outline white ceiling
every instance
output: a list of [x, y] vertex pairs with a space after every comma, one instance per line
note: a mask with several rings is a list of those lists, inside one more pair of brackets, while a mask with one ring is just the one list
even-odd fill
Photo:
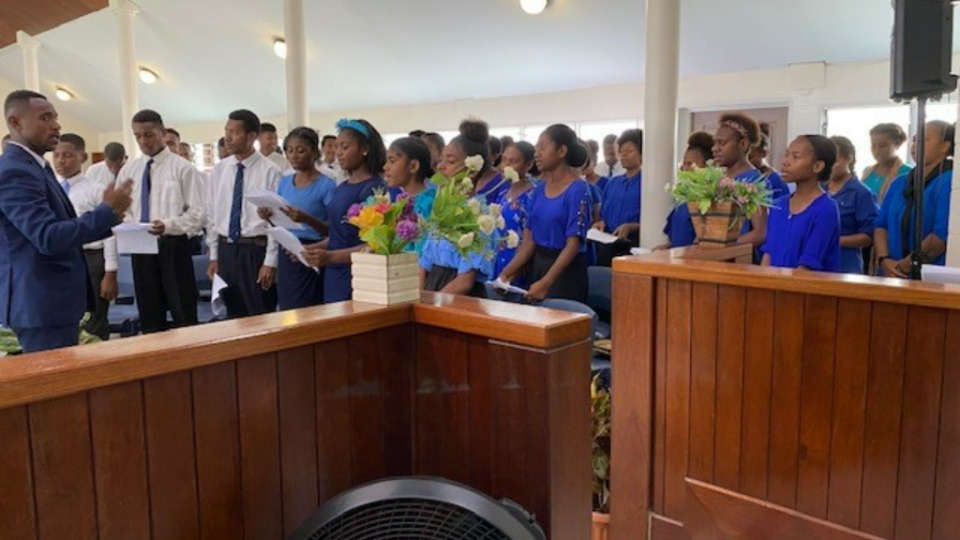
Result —
[[[306, 0], [309, 99], [311, 111], [330, 111], [537, 93], [641, 81], [643, 72], [644, 0], [557, 0], [541, 17], [526, 16], [516, 0]], [[282, 0], [140, 0], [141, 12], [135, 20], [138, 60], [161, 75], [159, 83], [140, 87], [140, 106], [157, 108], [171, 124], [219, 120], [232, 108], [249, 107], [263, 116], [282, 115], [285, 99], [283, 62], [272, 53], [271, 38], [283, 34]], [[845, 62], [888, 58], [892, 12], [890, 0], [683, 0], [681, 55], [683, 76], [772, 68], [805, 61]], [[41, 34], [40, 71], [46, 93], [59, 83], [71, 89], [79, 99], [57, 106], [103, 131], [120, 130], [115, 21], [108, 8]], [[19, 51], [14, 44], [0, 51], [0, 77], [17, 83], [23, 75]]]

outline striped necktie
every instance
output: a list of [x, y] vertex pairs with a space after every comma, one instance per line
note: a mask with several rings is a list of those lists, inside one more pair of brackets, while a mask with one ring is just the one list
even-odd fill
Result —
[[238, 162], [234, 186], [229, 225], [229, 239], [234, 242], [241, 237], [242, 229], [241, 222], [243, 201], [244, 181], [244, 165]]
[[154, 161], [152, 158], [146, 164], [142, 178], [141, 187], [141, 217], [140, 221], [143, 223], [148, 223], [151, 221], [150, 210], [150, 202], [152, 185], [151, 174], [151, 167]]

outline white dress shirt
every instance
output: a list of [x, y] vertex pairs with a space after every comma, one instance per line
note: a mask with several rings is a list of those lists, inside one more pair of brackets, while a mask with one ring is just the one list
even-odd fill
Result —
[[175, 236], [187, 235], [194, 236], [201, 234], [203, 219], [203, 208], [200, 190], [203, 182], [199, 171], [189, 162], [164, 147], [159, 153], [152, 157], [144, 155], [128, 163], [118, 172], [117, 183], [133, 179], [132, 197], [133, 201], [127, 213], [128, 221], [141, 222], [141, 196], [143, 173], [148, 163], [152, 158], [150, 201], [150, 222], [160, 220], [165, 225], [164, 235]]
[[[81, 216], [96, 209], [102, 202], [105, 186], [81, 173], [65, 180], [69, 185], [68, 197], [77, 215]], [[117, 272], [117, 254], [115, 238], [110, 237], [104, 240], [90, 243], [83, 246], [84, 249], [93, 250], [103, 249], [105, 262], [105, 272]]]
[[620, 176], [625, 175], [626, 171], [619, 161], [611, 168], [606, 162], [599, 163], [595, 169], [596, 174], [611, 179]]
[[263, 156], [265, 157], [278, 168], [281, 173], [285, 171], [291, 167], [287, 159], [282, 155], [278, 153], [274, 152], [267, 156]]
[[318, 164], [317, 169], [323, 174], [333, 180], [338, 185], [342, 184], [347, 179], [347, 175], [340, 167], [338, 162], [335, 160], [333, 164], [329, 164], [321, 160]]
[[110, 170], [105, 161], [101, 161], [90, 166], [85, 173], [86, 178], [93, 181], [101, 184], [107, 186], [116, 182], [116, 175]]
[[[209, 178], [206, 210], [207, 242], [210, 249], [210, 260], [215, 262], [218, 258], [219, 237], [229, 237], [230, 219], [238, 161], [237, 156], [229, 156], [215, 166]], [[244, 197], [251, 192], [263, 190], [276, 192], [281, 175], [277, 167], [261, 154], [256, 151], [241, 162], [244, 166], [243, 187]], [[241, 217], [241, 237], [265, 236], [269, 224], [258, 216], [258, 208], [244, 199]], [[273, 268], [277, 266], [278, 247], [275, 241], [269, 238], [264, 265]]]

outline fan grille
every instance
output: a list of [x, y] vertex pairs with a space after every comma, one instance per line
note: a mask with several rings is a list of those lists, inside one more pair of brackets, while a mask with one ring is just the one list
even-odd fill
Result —
[[334, 519], [309, 536], [308, 540], [509, 540], [511, 539], [487, 521], [460, 507], [443, 502], [419, 499], [397, 499], [372, 503], [352, 509]]

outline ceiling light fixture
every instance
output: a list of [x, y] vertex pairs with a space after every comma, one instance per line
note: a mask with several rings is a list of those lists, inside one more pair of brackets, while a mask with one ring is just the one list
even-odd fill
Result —
[[287, 48], [285, 40], [282, 38], [275, 38], [273, 42], [273, 50], [276, 55], [280, 58], [285, 59], [287, 52]]
[[153, 71], [149, 69], [144, 67], [139, 67], [139, 77], [142, 82], [146, 84], [152, 84], [156, 82], [160, 77]]
[[521, 8], [527, 13], [531, 15], [537, 15], [543, 12], [550, 4], [550, 0], [520, 0]]
[[56, 87], [55, 92], [56, 97], [60, 100], [65, 102], [70, 101], [75, 97], [73, 93], [66, 89], [62, 87]]

